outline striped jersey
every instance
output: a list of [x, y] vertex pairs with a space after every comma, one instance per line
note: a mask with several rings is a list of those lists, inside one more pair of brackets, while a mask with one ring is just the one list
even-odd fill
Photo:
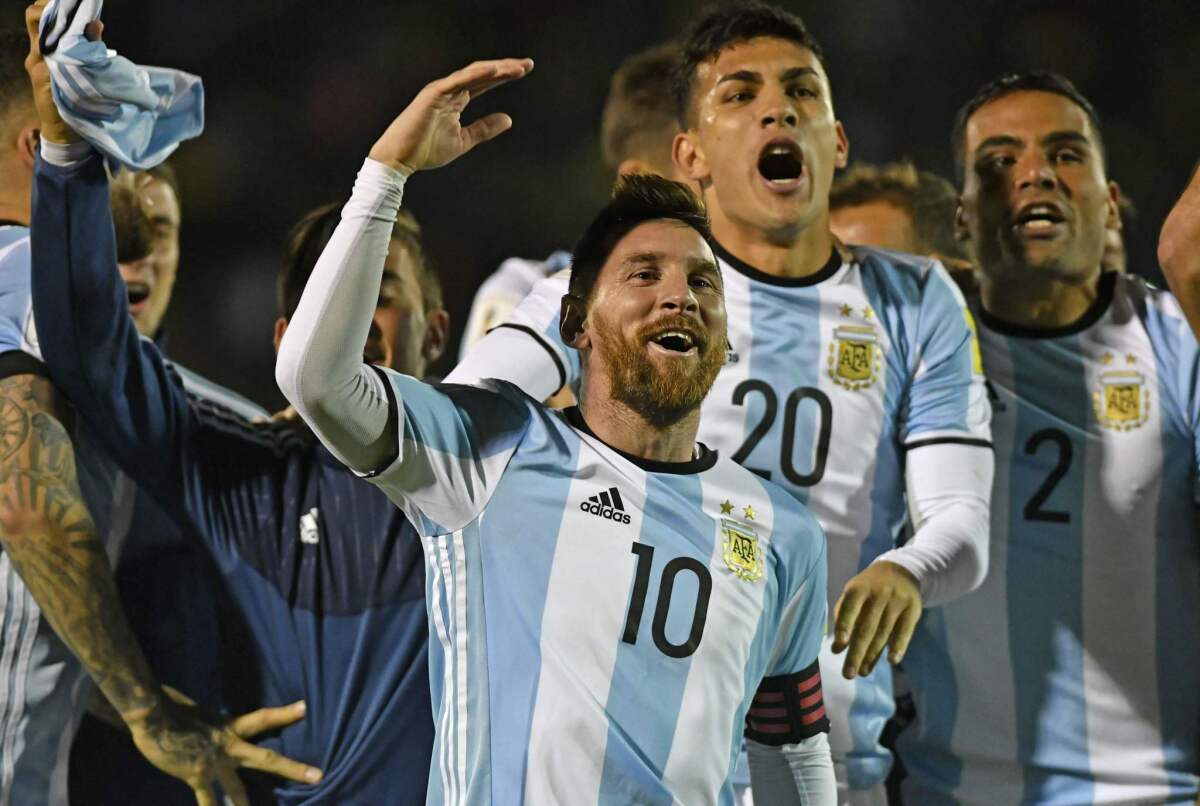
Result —
[[979, 312], [983, 359], [993, 393], [996, 470], [992, 509], [989, 577], [977, 591], [925, 614], [905, 661], [917, 708], [917, 721], [900, 738], [898, 752], [907, 770], [906, 803], [1195, 803], [1200, 765], [1200, 549], [1195, 518], [1200, 438], [1200, 365], [1196, 342], [1174, 298], [1130, 275], [1107, 274], [1093, 308], [1071, 327], [1037, 331], [1007, 325]]
[[807, 671], [813, 704], [802, 717], [817, 732], [825, 723], [815, 662], [826, 616], [824, 542], [817, 522], [783, 490], [702, 447], [694, 462], [664, 463], [634, 458], [614, 450], [590, 433], [577, 411], [549, 411], [508, 383], [434, 387], [388, 371], [389, 391], [399, 400], [400, 456], [374, 480], [417, 526], [426, 554], [433, 710], [437, 726], [429, 789], [429, 803], [730, 804], [733, 796], [731, 780], [744, 729], [775, 730], [770, 709], [748, 712], [763, 681]]
[[[830, 606], [850, 579], [882, 553], [894, 547], [906, 518], [904, 448], [930, 440], [987, 441], [989, 433], [987, 400], [962, 296], [941, 266], [929, 259], [855, 246], [844, 261], [835, 251], [821, 272], [802, 278], [781, 278], [756, 270], [717, 245], [715, 249], [722, 269], [730, 346], [728, 358], [702, 408], [700, 439], [758, 475], [779, 484], [803, 502], [825, 530], [828, 540]], [[579, 353], [565, 346], [558, 335], [559, 302], [568, 285], [565, 272], [541, 283], [499, 330], [489, 350], [487, 342], [447, 379], [453, 381], [500, 374], [540, 399], [580, 378]], [[850, 784], [859, 789], [883, 780], [891, 758], [876, 740], [893, 709], [890, 665], [878, 664], [871, 676], [835, 688], [841, 663], [825, 656], [826, 701], [835, 725], [831, 737], [836, 759], [844, 747]]]
[[506, 260], [484, 281], [476, 291], [460, 343], [460, 358], [465, 356], [471, 347], [482, 338], [493, 328], [505, 321], [516, 307], [529, 293], [537, 282], [566, 268], [570, 262], [570, 253], [558, 249], [544, 260], [532, 260], [514, 257]]

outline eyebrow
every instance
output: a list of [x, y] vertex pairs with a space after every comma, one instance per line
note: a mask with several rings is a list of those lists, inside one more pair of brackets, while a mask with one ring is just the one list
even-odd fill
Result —
[[660, 261], [664, 258], [664, 253], [660, 252], [643, 252], [633, 254], [628, 256], [622, 260], [622, 265], [627, 266], [650, 263], [656, 263]]
[[[1066, 143], [1080, 144], [1091, 147], [1092, 143], [1088, 137], [1080, 132], [1072, 130], [1059, 130], [1046, 135], [1039, 141], [1042, 146]], [[1011, 135], [995, 135], [984, 140], [975, 148], [976, 154], [987, 148], [1002, 146], [1024, 146], [1024, 140]]]
[[[731, 81], [741, 81], [759, 84], [763, 83], [762, 74], [756, 71], [748, 70], [740, 70], [721, 76], [715, 84], [717, 85]], [[794, 66], [784, 71], [780, 76], [780, 81], [785, 82], [808, 76], [816, 77], [820, 75], [815, 68], [808, 66]]]

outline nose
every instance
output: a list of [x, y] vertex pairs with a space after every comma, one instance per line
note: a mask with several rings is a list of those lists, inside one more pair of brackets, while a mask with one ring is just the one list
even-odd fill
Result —
[[687, 277], [683, 272], [674, 272], [664, 279], [661, 288], [662, 292], [660, 300], [660, 304], [664, 309], [683, 313], [693, 313], [699, 310], [698, 303]]
[[780, 88], [765, 90], [761, 97], [765, 104], [761, 119], [761, 124], [764, 129], [776, 125], [790, 128], [798, 125], [798, 115], [791, 96]]
[[1017, 169], [1014, 173], [1019, 190], [1032, 189], [1054, 190], [1059, 180], [1052, 164], [1041, 155], [1036, 153], [1024, 155], [1018, 162]]

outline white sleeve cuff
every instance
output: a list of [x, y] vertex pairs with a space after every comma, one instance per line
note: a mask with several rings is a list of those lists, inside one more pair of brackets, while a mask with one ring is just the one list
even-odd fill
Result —
[[43, 159], [50, 164], [66, 168], [73, 167], [83, 162], [93, 153], [92, 147], [85, 140], [80, 140], [70, 143], [58, 143], [42, 137], [40, 141], [40, 149]]

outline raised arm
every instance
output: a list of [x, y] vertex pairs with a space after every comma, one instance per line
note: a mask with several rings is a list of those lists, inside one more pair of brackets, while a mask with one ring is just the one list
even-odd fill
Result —
[[316, 265], [280, 346], [275, 375], [282, 392], [335, 455], [350, 467], [365, 472], [380, 470], [397, 458], [400, 414], [389, 401], [387, 385], [361, 358], [376, 306], [390, 235], [406, 178], [415, 171], [440, 167], [511, 127], [511, 118], [498, 112], [464, 127], [459, 119], [471, 99], [495, 87], [526, 75], [533, 67], [531, 60], [508, 59], [478, 62], [426, 86], [375, 143], [361, 171], [341, 222]]
[[1160, 236], [1158, 247], [1158, 258], [1169, 286], [1179, 302], [1194, 333], [1200, 336], [1200, 163], [1194, 169], [1184, 192], [1165, 220]]

